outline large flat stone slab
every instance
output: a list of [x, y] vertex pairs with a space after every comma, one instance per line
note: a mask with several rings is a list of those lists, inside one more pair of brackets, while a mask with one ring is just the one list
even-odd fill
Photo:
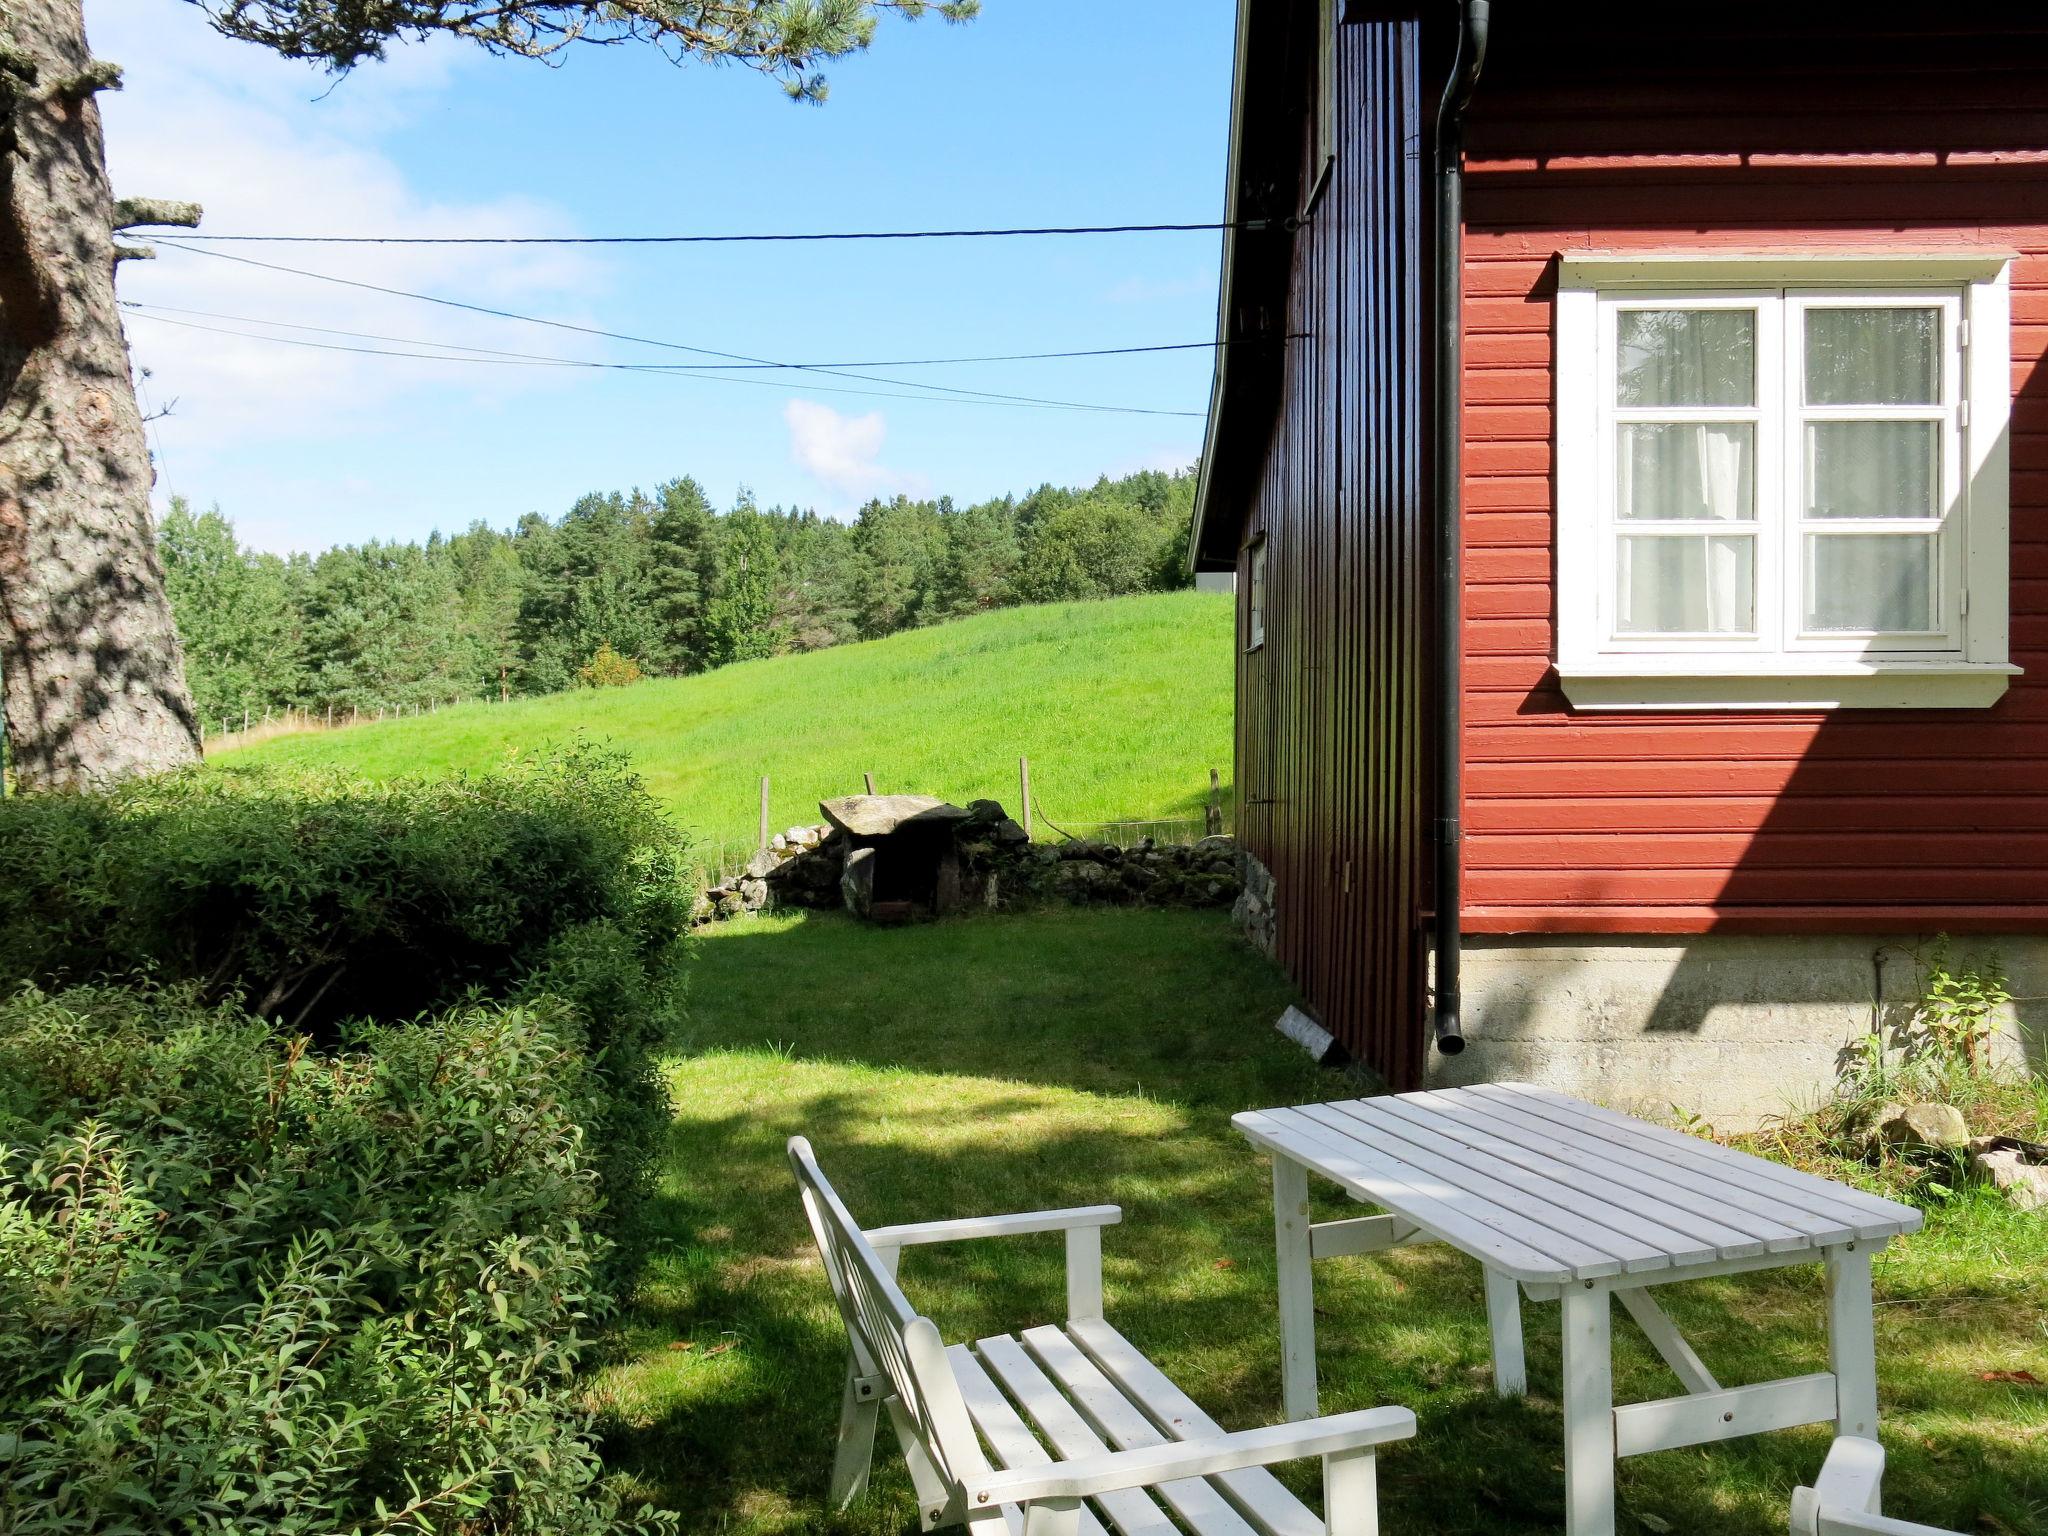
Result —
[[853, 795], [819, 802], [821, 814], [835, 827], [853, 837], [869, 838], [886, 836], [913, 824], [923, 828], [949, 825], [970, 819], [971, 811], [933, 797], [914, 795]]

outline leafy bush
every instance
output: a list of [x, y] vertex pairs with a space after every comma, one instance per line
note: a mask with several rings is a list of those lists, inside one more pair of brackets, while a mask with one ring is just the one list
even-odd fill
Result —
[[576, 1012], [559, 1025], [591, 1051], [603, 1087], [585, 1122], [615, 1224], [636, 1210], [662, 1103], [649, 1061], [676, 989], [690, 895], [685, 844], [621, 756], [585, 745], [461, 779], [364, 784], [332, 771], [231, 770], [168, 776], [97, 795], [47, 795], [0, 800], [0, 985], [53, 985], [144, 976], [186, 987], [200, 1004], [237, 1006], [332, 1048], [350, 1019], [398, 1023], [473, 997], [566, 997]]
[[577, 677], [582, 686], [590, 688], [622, 687], [641, 681], [644, 675], [638, 662], [630, 657], [621, 655], [607, 643], [601, 645], [588, 663], [578, 669]]
[[570, 1004], [468, 1005], [406, 1027], [367, 1026], [330, 1055], [187, 986], [20, 991], [0, 1012], [0, 1362], [0, 1528], [14, 1533], [483, 1531], [574, 1536], [618, 1528], [619, 1500], [605, 1483], [570, 1381], [589, 1325], [606, 1305], [595, 1280], [606, 1243], [592, 1232], [600, 1185], [582, 1129], [607, 1096], [580, 1048]]

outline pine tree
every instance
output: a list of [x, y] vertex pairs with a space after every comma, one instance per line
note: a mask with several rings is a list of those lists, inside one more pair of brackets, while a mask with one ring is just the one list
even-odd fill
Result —
[[698, 483], [687, 476], [659, 487], [649, 533], [648, 593], [652, 620], [657, 639], [656, 653], [647, 658], [656, 670], [673, 676], [703, 670], [708, 664], [707, 603], [718, 582], [713, 510]]

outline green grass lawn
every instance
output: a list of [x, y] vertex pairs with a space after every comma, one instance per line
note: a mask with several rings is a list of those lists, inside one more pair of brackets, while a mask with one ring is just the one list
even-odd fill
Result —
[[[694, 1533], [901, 1533], [916, 1529], [908, 1483], [885, 1426], [873, 1491], [844, 1516], [822, 1510], [845, 1346], [783, 1156], [785, 1137], [806, 1133], [858, 1218], [868, 1225], [1109, 1201], [1123, 1205], [1125, 1223], [1106, 1232], [1108, 1316], [1232, 1429], [1280, 1418], [1271, 1220], [1266, 1165], [1227, 1125], [1235, 1109], [1349, 1095], [1345, 1078], [1315, 1069], [1270, 1031], [1289, 987], [1212, 913], [1058, 910], [880, 930], [832, 917], [753, 919], [712, 928], [699, 944], [690, 1020], [669, 1067], [677, 1110], [660, 1211], [671, 1237], [595, 1393], [610, 1426], [609, 1456]], [[2048, 1533], [2048, 1389], [1983, 1380], [1997, 1370], [2048, 1378], [2048, 1222], [1973, 1196], [1935, 1207], [1925, 1230], [1878, 1259], [1878, 1327], [1891, 1512], [1995, 1536]], [[1518, 1403], [1493, 1396], [1479, 1271], [1448, 1249], [1420, 1248], [1317, 1265], [1325, 1411], [1401, 1402], [1417, 1411], [1421, 1432], [1381, 1458], [1382, 1504], [1390, 1533], [1555, 1533], [1563, 1519], [1555, 1306], [1525, 1306], [1533, 1393]], [[1813, 1428], [1630, 1460], [1620, 1471], [1623, 1530], [1770, 1536], [1785, 1529], [1791, 1488], [1818, 1470], [1828, 1432]], [[1685, 1286], [1670, 1305], [1717, 1375], [1730, 1384], [1826, 1369], [1817, 1266]], [[902, 1266], [905, 1292], [955, 1341], [1058, 1318], [1063, 1303], [1060, 1239], [1041, 1237], [909, 1251]], [[1618, 1396], [1669, 1396], [1677, 1387], [1617, 1308]], [[1288, 1479], [1311, 1491], [1315, 1468], [1295, 1467]]]
[[1199, 816], [1212, 766], [1230, 777], [1234, 601], [1226, 596], [1188, 592], [1010, 609], [857, 645], [727, 667], [702, 676], [445, 710], [436, 715], [284, 737], [221, 754], [219, 761], [337, 765], [372, 778], [481, 768], [512, 752], [584, 733], [628, 751], [663, 804], [708, 845], [755, 846], [761, 775], [770, 776], [774, 827], [816, 821], [818, 799], [860, 790], [864, 771], [884, 790], [999, 799], [1016, 812], [1019, 756], [1031, 759], [1034, 799], [1043, 813], [1062, 822]]

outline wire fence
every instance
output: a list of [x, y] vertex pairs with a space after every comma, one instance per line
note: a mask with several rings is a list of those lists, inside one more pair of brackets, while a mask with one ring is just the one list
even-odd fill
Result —
[[323, 710], [266, 708], [259, 713], [251, 708], [200, 722], [202, 750], [231, 750], [282, 736], [322, 732], [391, 720], [431, 716], [458, 705], [509, 702], [489, 694], [476, 697], [460, 696], [439, 700], [368, 706], [327, 707]]
[[[1208, 803], [1202, 811], [1180, 816], [1129, 816], [1100, 819], [1079, 819], [1051, 815], [1032, 794], [1030, 760], [1019, 758], [1016, 818], [1035, 842], [1052, 844], [1081, 839], [1128, 848], [1141, 844], [1188, 845], [1212, 835], [1230, 833], [1232, 824], [1230, 800], [1223, 791], [1220, 770], [1209, 769]], [[694, 850], [701, 877], [707, 886], [722, 887], [739, 877], [761, 849], [771, 846], [785, 825], [772, 819], [771, 778], [764, 775], [760, 781], [758, 835], [754, 841], [699, 842]], [[862, 774], [864, 792], [877, 794], [874, 773]]]

